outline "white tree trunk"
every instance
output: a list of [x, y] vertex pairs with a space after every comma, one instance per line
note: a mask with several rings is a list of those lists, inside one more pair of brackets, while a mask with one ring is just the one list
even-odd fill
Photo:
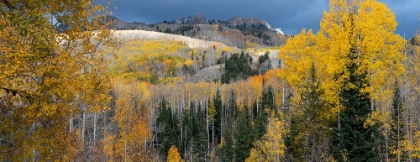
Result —
[[124, 162], [127, 162], [127, 139], [126, 141], [127, 136], [126, 135], [127, 131], [127, 127], [128, 123], [127, 125], [128, 117], [128, 111], [126, 108], [126, 116], [125, 123], [125, 127], [124, 136], [125, 134], [124, 141]]
[[94, 119], [93, 124], [94, 124], [93, 137], [93, 146], [95, 149], [96, 139], [96, 121], [97, 115], [95, 111], [94, 115]]
[[84, 105], [83, 108], [84, 112], [83, 110], [82, 126], [82, 131], [81, 135], [82, 141], [84, 141], [85, 133], [86, 118], [86, 105]]
[[73, 118], [70, 119], [69, 128], [70, 132], [72, 132], [73, 128]]
[[[206, 115], [206, 122], [207, 136], [207, 157], [211, 154], [209, 152], [210, 150], [210, 144], [209, 139], [210, 141], [209, 123], [208, 108], [207, 106]], [[206, 162], [207, 160], [207, 158], [205, 158]]]

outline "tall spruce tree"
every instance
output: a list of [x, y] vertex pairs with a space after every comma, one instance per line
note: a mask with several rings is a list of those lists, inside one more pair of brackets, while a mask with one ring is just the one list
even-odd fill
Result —
[[234, 148], [235, 140], [235, 129], [234, 122], [236, 117], [236, 113], [237, 107], [235, 100], [236, 100], [235, 93], [232, 89], [231, 91], [227, 93], [231, 93], [231, 97], [230, 97], [228, 102], [228, 106], [225, 111], [225, 116], [223, 120], [224, 126], [223, 134], [223, 138], [221, 150], [222, 153], [221, 158], [222, 161], [235, 161], [235, 152]]
[[206, 117], [205, 113], [201, 109], [201, 104], [199, 104], [199, 106], [195, 115], [193, 115], [193, 131], [194, 143], [193, 147], [194, 149], [192, 153], [193, 153], [193, 159], [197, 160], [198, 161], [206, 161], [208, 157], [206, 157], [207, 149], [207, 138], [206, 121], [205, 117]]
[[275, 107], [274, 98], [274, 94], [273, 89], [271, 85], [270, 86], [266, 86], [265, 84], [265, 80], [263, 78], [263, 88], [261, 101], [261, 105], [263, 109], [270, 109], [270, 111], [267, 110], [266, 112], [270, 112], [272, 110], [276, 110]]
[[390, 159], [393, 161], [408, 161], [408, 159], [407, 154], [403, 151], [402, 142], [406, 133], [405, 130], [405, 124], [403, 116], [404, 109], [400, 93], [400, 89], [398, 84], [396, 81], [394, 91], [393, 93], [394, 95], [392, 103], [392, 110], [391, 114], [392, 120], [391, 126], [390, 143], [390, 150], [391, 154]]
[[234, 153], [233, 144], [234, 146], [233, 137], [233, 131], [232, 133], [231, 129], [226, 129], [224, 132], [224, 137], [223, 144], [221, 148], [222, 155], [221, 156], [221, 160], [225, 162], [234, 161]]
[[172, 114], [171, 109], [167, 107], [167, 104], [164, 98], [163, 98], [160, 104], [159, 111], [159, 115], [157, 119], [157, 124], [161, 131], [160, 130], [157, 134], [158, 139], [158, 144], [160, 152], [165, 154], [165, 158], [166, 157], [169, 150], [172, 145], [178, 146], [177, 138], [177, 134], [178, 135], [175, 121], [173, 118]]
[[253, 111], [252, 122], [253, 123], [252, 128], [252, 141], [254, 141], [258, 140], [266, 133], [266, 129], [268, 122], [268, 118], [267, 114], [263, 111], [257, 111], [257, 103], [254, 103], [253, 107]]
[[299, 93], [298, 101], [293, 105], [296, 109], [294, 114], [292, 115], [290, 132], [287, 136], [288, 143], [287, 144], [289, 150], [292, 156], [292, 161], [321, 161], [329, 156], [328, 150], [326, 144], [328, 144], [328, 134], [330, 133], [329, 129], [324, 129], [331, 125], [329, 118], [326, 118], [324, 113], [328, 112], [331, 107], [323, 98], [324, 91], [322, 90], [314, 63], [312, 63], [306, 83], [301, 89]]
[[216, 96], [213, 100], [214, 105], [216, 109], [217, 114], [215, 115], [214, 128], [214, 133], [215, 139], [214, 143], [220, 143], [221, 139], [217, 137], [220, 137], [221, 133], [222, 115], [222, 104], [223, 104], [221, 99], [221, 95], [219, 90], [216, 91]]
[[371, 104], [371, 99], [369, 94], [361, 91], [364, 87], [369, 84], [367, 78], [367, 71], [359, 72], [358, 69], [359, 66], [357, 49], [353, 46], [348, 54], [349, 63], [346, 67], [349, 74], [349, 78], [345, 80], [343, 89], [341, 93], [341, 104], [343, 105], [344, 109], [339, 113], [338, 122], [334, 129], [331, 149], [337, 161], [379, 161], [379, 157], [378, 152], [375, 148], [377, 137], [379, 134], [377, 125], [369, 125], [365, 126], [366, 119], [367, 119], [372, 111]]
[[235, 150], [235, 161], [245, 161], [246, 158], [249, 157], [249, 154], [252, 147], [253, 138], [252, 133], [252, 131], [253, 133], [251, 116], [249, 114], [248, 109], [245, 105], [245, 109], [240, 111], [238, 117], [236, 121], [237, 125], [235, 129]]

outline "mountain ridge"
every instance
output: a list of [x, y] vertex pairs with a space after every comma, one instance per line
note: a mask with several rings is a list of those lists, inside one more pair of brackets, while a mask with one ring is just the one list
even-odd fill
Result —
[[113, 16], [106, 16], [106, 22], [112, 21], [113, 23], [108, 28], [119, 30], [135, 30], [139, 29], [149, 31], [155, 31], [165, 33], [181, 35], [193, 38], [202, 39], [202, 40], [219, 42], [230, 46], [242, 48], [251, 48], [257, 46], [278, 46], [284, 44], [288, 36], [283, 33], [280, 29], [272, 29], [269, 23], [263, 20], [257, 19], [246, 19], [238, 16], [225, 20], [210, 20], [199, 14], [194, 15], [196, 16], [191, 16], [169, 21], [165, 20], [154, 24], [148, 24], [141, 22], [128, 22]]
[[281, 34], [285, 34], [280, 30], [282, 29], [278, 28], [273, 29], [269, 23], [267, 21], [259, 19], [253, 18], [244, 18], [240, 16], [235, 16], [227, 20], [214, 19], [212, 20], [207, 19], [203, 16], [201, 14], [197, 14], [192, 17], [191, 16], [187, 17], [179, 18], [175, 20], [169, 21], [164, 20], [160, 22], [152, 24], [148, 24], [143, 22], [136, 22], [138, 21], [129, 22], [113, 16], [107, 16], [107, 18], [112, 20], [116, 20], [117, 24], [113, 23], [115, 25], [110, 28], [125, 28], [130, 29], [126, 27], [132, 26], [145, 25], [145, 26], [156, 25], [162, 23], [170, 24], [185, 25], [211, 24], [219, 24], [228, 27], [234, 27], [245, 24], [247, 25], [258, 24], [262, 24], [268, 28], [278, 32]]

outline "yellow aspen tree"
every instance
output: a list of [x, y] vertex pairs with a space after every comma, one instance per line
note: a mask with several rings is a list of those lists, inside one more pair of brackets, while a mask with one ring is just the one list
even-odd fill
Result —
[[[325, 12], [323, 18], [320, 23], [320, 30], [317, 36], [317, 45], [323, 56], [320, 61], [323, 65], [319, 71], [326, 71], [327, 81], [332, 80], [338, 83], [335, 89], [340, 89], [342, 79], [348, 78], [348, 73], [343, 70], [345, 65], [349, 63], [344, 57], [352, 45], [356, 48], [358, 54], [357, 63], [360, 65], [357, 71], [359, 73], [365, 70], [370, 71], [368, 76], [369, 84], [364, 87], [363, 92], [369, 93], [371, 97], [379, 102], [384, 102], [389, 101], [385, 104], [389, 105], [395, 79], [404, 74], [404, 67], [402, 63], [405, 58], [403, 54], [404, 41], [402, 37], [394, 33], [397, 25], [394, 14], [387, 8], [385, 4], [372, 0], [361, 1], [355, 0], [350, 1], [336, 0], [330, 1], [330, 12]], [[336, 75], [345, 73], [339, 77]], [[324, 87], [327, 91], [330, 87]], [[325, 75], [321, 74], [318, 76], [322, 77]]]
[[177, 147], [173, 145], [173, 147], [172, 145], [168, 152], [167, 161], [168, 162], [182, 162], [182, 160], [177, 148], [175, 148]]
[[114, 152], [107, 152], [108, 158], [114, 157], [114, 160], [132, 160], [137, 159], [141, 161], [147, 161], [147, 155], [146, 153], [149, 148], [146, 147], [146, 142], [150, 141], [152, 137], [149, 126], [149, 109], [147, 103], [149, 103], [150, 93], [145, 82], [137, 83], [139, 82], [128, 83], [120, 81], [116, 81], [115, 87], [114, 87], [116, 95], [116, 107], [114, 119], [118, 125], [118, 133], [113, 136], [118, 136], [109, 138], [117, 141], [114, 147], [112, 142], [107, 142], [112, 146], [105, 146], [103, 147], [113, 148]]
[[[276, 117], [271, 117], [270, 119], [269, 117], [269, 122], [267, 127], [267, 131], [260, 140], [256, 141], [253, 145], [255, 147], [251, 149], [250, 155], [245, 161], [249, 162], [258, 161], [264, 161], [271, 162], [280, 161], [284, 160], [285, 151], [285, 147], [283, 138], [284, 130], [282, 124], [278, 118]], [[271, 112], [271, 116], [274, 116], [274, 112], [275, 111]]]
[[[251, 85], [249, 85], [252, 92], [252, 94], [251, 103], [259, 103], [262, 93], [263, 89], [262, 84], [263, 80], [263, 76], [259, 75], [257, 76], [255, 76], [249, 79], [248, 82]], [[259, 111], [263, 111], [264, 108], [260, 108], [259, 105], [260, 104], [257, 104], [257, 114]]]
[[[280, 56], [284, 61], [285, 68], [279, 74], [293, 89], [294, 95], [291, 99], [291, 113], [285, 115], [290, 121], [288, 131], [286, 135], [289, 142], [288, 146], [292, 151], [291, 153], [293, 160], [302, 161], [310, 161], [329, 156], [328, 148], [325, 144], [328, 140], [325, 136], [329, 134], [329, 129], [323, 129], [330, 125], [334, 118], [338, 109], [328, 102], [339, 103], [337, 92], [332, 91], [336, 84], [326, 81], [327, 76], [324, 65], [321, 59], [323, 57], [317, 45], [317, 36], [312, 34], [311, 30], [302, 30], [302, 32], [289, 40], [281, 49]], [[330, 91], [323, 89], [328, 86]]]
[[98, 112], [109, 109], [106, 105], [110, 100], [109, 93], [111, 85], [105, 71], [107, 67], [107, 62], [104, 58], [104, 52], [98, 46], [109, 45], [111, 31], [106, 29], [107, 25], [102, 21], [103, 15], [107, 11], [106, 7], [98, 5], [97, 1], [85, 1], [39, 0], [29, 1], [5, 0], [0, 2], [0, 113], [0, 136], [1, 142], [0, 153], [0, 161], [38, 161], [42, 160], [49, 161], [69, 161], [75, 158], [81, 141], [77, 138], [78, 131], [68, 129], [72, 118], [87, 106], [87, 111]]
[[[327, 51], [335, 51], [332, 54], [342, 51], [332, 57], [335, 62], [339, 62], [347, 68], [340, 68], [335, 74], [343, 73], [337, 79], [338, 85], [342, 85], [341, 92], [355, 90], [359, 93], [368, 97], [370, 107], [363, 106], [355, 107], [348, 104], [349, 107], [357, 108], [356, 112], [368, 111], [367, 115], [364, 120], [364, 128], [375, 129], [382, 134], [375, 135], [375, 140], [380, 140], [380, 136], [386, 137], [382, 146], [373, 145], [379, 149], [380, 147], [387, 148], [388, 144], [387, 138], [391, 123], [389, 114], [391, 105], [393, 88], [396, 81], [404, 72], [403, 62], [405, 58], [402, 53], [404, 48], [404, 41], [401, 36], [394, 33], [397, 25], [394, 14], [387, 8], [385, 4], [372, 0], [359, 1], [355, 0], [353, 1], [335, 1], [338, 5], [332, 8], [330, 13], [324, 13], [325, 17], [322, 21], [319, 35], [324, 41], [322, 50]], [[358, 86], [356, 82], [351, 82], [352, 78], [357, 79], [353, 76], [363, 77], [358, 81], [364, 83]], [[338, 41], [348, 41], [336, 45], [327, 45], [331, 42], [336, 42]], [[378, 154], [378, 156], [387, 157], [388, 152], [384, 151], [385, 153]], [[361, 157], [362, 155], [352, 154], [353, 157]], [[334, 38], [332, 34], [336, 34], [340, 37]], [[346, 122], [341, 124], [345, 129]], [[342, 103], [348, 101], [344, 97]], [[361, 147], [353, 147], [353, 149], [358, 149]], [[348, 69], [343, 72], [340, 71], [343, 69]], [[336, 26], [338, 29], [330, 28]], [[337, 128], [340, 129], [340, 123]], [[373, 157], [364, 157], [372, 159]], [[349, 49], [346, 53], [345, 49]], [[374, 158], [380, 158], [376, 156]]]
[[284, 68], [281, 74], [284, 79], [293, 87], [296, 87], [303, 84], [304, 80], [303, 76], [309, 71], [309, 68], [313, 62], [317, 63], [315, 61], [316, 57], [313, 52], [316, 52], [315, 47], [316, 39], [316, 35], [313, 34], [311, 30], [307, 31], [304, 28], [301, 33], [289, 39], [287, 43], [283, 46], [282, 46], [280, 51], [279, 56], [284, 62]]
[[[330, 12], [325, 12], [320, 24], [320, 30], [315, 36], [305, 31], [291, 39], [281, 48], [279, 57], [284, 60], [284, 79], [289, 83], [298, 97], [300, 92], [299, 87], [305, 82], [304, 74], [309, 71], [309, 63], [314, 63], [320, 83], [321, 88], [324, 92], [324, 100], [331, 105], [329, 113], [326, 113], [326, 118], [334, 119], [345, 106], [342, 104], [348, 101], [342, 98], [343, 91], [354, 90], [367, 95], [370, 106], [362, 109], [370, 110], [368, 117], [365, 121], [364, 127], [368, 127], [379, 123], [382, 135], [386, 135], [389, 128], [390, 117], [388, 112], [390, 108], [394, 81], [404, 73], [404, 69], [403, 62], [405, 58], [403, 54], [404, 41], [401, 36], [394, 34], [397, 25], [394, 14], [386, 6], [386, 5], [375, 0], [352, 0], [348, 1], [344, 0], [330, 0]], [[366, 76], [359, 80], [365, 83], [359, 86], [348, 81], [357, 76]]]
[[215, 118], [218, 112], [217, 112], [215, 107], [213, 101], [210, 101], [210, 103], [208, 109], [208, 120], [211, 124], [212, 133], [211, 138], [212, 136], [212, 146], [216, 145], [215, 144], [214, 141], [215, 143]]

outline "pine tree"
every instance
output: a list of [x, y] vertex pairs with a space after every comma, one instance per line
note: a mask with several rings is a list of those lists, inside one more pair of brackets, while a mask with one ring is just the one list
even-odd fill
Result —
[[326, 114], [330, 112], [331, 106], [324, 100], [324, 92], [320, 86], [321, 84], [317, 75], [317, 71], [313, 62], [309, 71], [305, 84], [299, 90], [297, 96], [293, 105], [295, 109], [295, 114], [292, 115], [290, 131], [287, 137], [287, 145], [289, 150], [292, 155], [292, 160], [301, 161], [319, 161], [328, 158], [329, 154], [327, 144], [329, 143], [328, 139], [329, 129], [324, 129], [329, 127], [332, 123]]
[[[263, 109], [275, 110], [275, 104], [273, 99], [274, 94], [273, 89], [271, 86], [271, 85], [266, 87], [264, 78], [263, 81], [263, 88], [261, 101], [261, 105]], [[270, 111], [265, 111], [268, 112]]]
[[357, 62], [358, 54], [355, 47], [352, 47], [348, 55], [348, 59], [352, 61], [346, 66], [349, 73], [349, 77], [346, 81], [345, 79], [344, 88], [341, 93], [341, 101], [344, 108], [339, 114], [337, 126], [334, 129], [331, 149], [337, 161], [379, 161], [378, 151], [374, 149], [376, 145], [376, 138], [379, 134], [378, 129], [376, 125], [364, 125], [367, 119], [372, 111], [371, 106], [371, 100], [369, 94], [361, 91], [368, 84], [366, 76], [368, 72], [364, 71], [363, 73], [357, 72], [359, 66], [359, 62]]
[[194, 137], [193, 140], [193, 149], [194, 149], [192, 153], [193, 155], [193, 159], [204, 161], [206, 160], [207, 146], [207, 140], [206, 123], [205, 114], [206, 113], [201, 110], [201, 105], [200, 103], [198, 109], [197, 107], [197, 111], [193, 116], [193, 132], [192, 136]]
[[297, 118], [296, 115], [292, 115], [292, 118], [290, 122], [290, 129], [286, 135], [285, 140], [285, 144], [287, 151], [289, 155], [288, 157], [288, 161], [305, 161], [305, 156], [307, 153], [304, 146], [307, 145], [306, 141], [306, 137], [307, 135], [305, 131], [304, 133], [304, 130], [308, 130], [308, 127], [304, 121], [302, 121], [303, 117]]
[[253, 135], [252, 141], [254, 141], [260, 139], [266, 132], [266, 128], [268, 123], [268, 119], [266, 114], [263, 114], [263, 112], [260, 112], [260, 114], [256, 116], [254, 120], [253, 121], [254, 125], [253, 126], [253, 131], [252, 135]]
[[224, 133], [224, 137], [222, 142], [221, 153], [222, 151], [221, 160], [224, 161], [234, 161], [234, 157], [233, 140], [233, 133], [230, 128], [226, 129]]
[[250, 151], [252, 147], [253, 138], [252, 135], [253, 130], [252, 129], [252, 123], [251, 118], [248, 112], [248, 110], [245, 106], [245, 110], [240, 111], [238, 117], [236, 121], [237, 125], [235, 129], [235, 161], [244, 161], [249, 155]]
[[266, 128], [268, 123], [268, 115], [274, 108], [273, 94], [271, 86], [264, 88], [265, 84], [264, 78], [262, 81], [262, 87], [263, 87], [261, 99], [261, 103], [262, 110], [258, 110], [257, 108], [257, 104], [261, 104], [260, 103], [255, 103], [253, 106], [253, 124], [253, 141], [259, 140], [266, 132]]
[[390, 145], [390, 150], [391, 154], [390, 159], [393, 161], [407, 161], [408, 159], [407, 155], [404, 151], [402, 146], [402, 142], [404, 139], [406, 133], [405, 132], [405, 124], [403, 116], [404, 109], [401, 98], [399, 84], [398, 86], [397, 81], [395, 84], [393, 101], [392, 102], [392, 110], [391, 114], [392, 120], [391, 126]]
[[221, 142], [221, 150], [222, 154], [221, 157], [222, 161], [235, 161], [235, 151], [234, 146], [235, 142], [234, 140], [236, 139], [234, 134], [236, 133], [236, 128], [235, 130], [234, 124], [236, 113], [237, 106], [235, 100], [236, 100], [235, 93], [232, 89], [231, 91], [226, 93], [230, 93], [231, 97], [229, 98], [228, 105], [229, 105], [225, 110], [226, 117], [222, 120], [224, 120], [224, 126], [223, 139]]
[[222, 116], [222, 104], [220, 92], [218, 89], [216, 92], [216, 96], [213, 100], [214, 105], [216, 109], [216, 113], [217, 112], [214, 118], [214, 133], [215, 139], [214, 143], [220, 143], [221, 139], [217, 137], [219, 137], [221, 136], [221, 132]]
[[159, 113], [159, 115], [157, 119], [157, 124], [161, 129], [161, 130], [157, 135], [158, 139], [159, 149], [162, 153], [167, 153], [171, 146], [174, 145], [176, 146], [178, 143], [177, 139], [178, 141], [177, 135], [178, 135], [175, 121], [174, 121], [172, 113], [170, 108], [167, 107], [165, 99], [163, 98], [160, 104]]

